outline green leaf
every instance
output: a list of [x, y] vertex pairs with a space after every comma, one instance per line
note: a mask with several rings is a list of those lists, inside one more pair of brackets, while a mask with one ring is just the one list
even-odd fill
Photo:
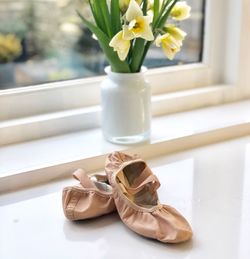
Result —
[[154, 23], [158, 17], [159, 13], [159, 9], [160, 5], [159, 0], [154, 0], [153, 13], [154, 11], [153, 21], [153, 25]]
[[163, 16], [163, 18], [162, 16], [157, 27], [160, 28], [164, 27], [165, 24], [169, 16], [171, 11], [175, 5], [179, 0], [173, 0], [173, 1], [167, 9], [167, 10]]
[[109, 45], [110, 40], [108, 36], [100, 29], [96, 26], [87, 20], [77, 11], [77, 13], [81, 19], [84, 24], [91, 30], [93, 34], [95, 34], [99, 41], [99, 43], [109, 62], [111, 66], [113, 72], [128, 73], [130, 72], [130, 69], [128, 64], [127, 63], [120, 60], [116, 52], [114, 52], [112, 48]]
[[147, 0], [143, 0], [143, 5], [142, 10], [144, 15], [147, 15], [147, 9], [148, 1]]
[[103, 32], [107, 33], [105, 26], [105, 25], [102, 13], [100, 7], [96, 2], [95, 0], [89, 0], [89, 2], [93, 16], [95, 20], [96, 24]]
[[107, 31], [109, 37], [112, 38], [113, 36], [112, 26], [111, 22], [110, 15], [107, 4], [106, 0], [98, 0], [99, 4], [96, 4], [99, 6], [102, 13], [103, 18], [106, 30], [106, 33]]
[[111, 0], [111, 19], [113, 26], [113, 33], [114, 35], [118, 33], [122, 28], [121, 23], [120, 15], [119, 0]]

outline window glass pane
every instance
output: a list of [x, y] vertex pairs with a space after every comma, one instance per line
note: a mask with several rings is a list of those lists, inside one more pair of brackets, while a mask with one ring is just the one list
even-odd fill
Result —
[[[0, 0], [0, 88], [1, 89], [32, 85], [56, 81], [87, 77], [103, 74], [103, 69], [107, 64], [97, 41], [93, 39], [91, 34], [80, 22], [75, 12], [76, 5], [86, 16], [90, 16], [87, 1], [71, 0]], [[153, 46], [148, 54], [145, 65], [151, 68], [164, 66], [197, 62], [201, 61], [202, 46], [203, 38], [204, 0], [187, 0], [188, 4], [192, 6], [192, 14], [191, 18], [180, 23], [180, 27], [188, 33], [181, 52], [177, 54], [174, 60], [170, 61], [166, 59], [161, 49]], [[6, 43], [7, 45], [10, 50], [6, 50]], [[17, 45], [19, 40], [21, 44]]]

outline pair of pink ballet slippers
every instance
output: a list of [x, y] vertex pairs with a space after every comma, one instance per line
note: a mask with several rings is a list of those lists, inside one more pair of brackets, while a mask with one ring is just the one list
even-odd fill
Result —
[[125, 225], [135, 232], [146, 237], [156, 239], [165, 243], [177, 243], [189, 240], [192, 236], [192, 229], [187, 221], [178, 211], [171, 207], [160, 203], [158, 198], [157, 191], [160, 185], [159, 181], [144, 161], [136, 157], [132, 157], [120, 152], [114, 152], [107, 157], [105, 167], [106, 175], [96, 174], [89, 176], [80, 168], [73, 175], [80, 183], [79, 185], [63, 188], [63, 208], [65, 216], [71, 220], [81, 220], [95, 217], [107, 214], [117, 210], [118, 214]]

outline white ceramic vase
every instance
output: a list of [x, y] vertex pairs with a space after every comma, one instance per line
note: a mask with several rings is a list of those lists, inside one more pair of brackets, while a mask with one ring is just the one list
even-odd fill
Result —
[[126, 144], [132, 144], [146, 141], [150, 138], [151, 115], [151, 91], [149, 83], [145, 78], [145, 71], [147, 70], [144, 66], [140, 73], [118, 73], [112, 72], [110, 67], [106, 67], [105, 71], [107, 74], [107, 78], [102, 82], [101, 87], [102, 115], [102, 128], [104, 137], [109, 141], [113, 143]]

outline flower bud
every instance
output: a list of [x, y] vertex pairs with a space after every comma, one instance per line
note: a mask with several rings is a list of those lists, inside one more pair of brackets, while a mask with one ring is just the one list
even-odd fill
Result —
[[179, 21], [184, 20], [190, 17], [191, 7], [184, 1], [180, 1], [179, 3], [178, 1], [171, 11], [170, 15], [171, 15], [174, 20], [178, 20]]
[[[125, 13], [128, 8], [130, 1], [131, 0], [119, 0], [119, 6], [122, 13]], [[142, 0], [134, 0], [140, 5], [142, 2]]]

